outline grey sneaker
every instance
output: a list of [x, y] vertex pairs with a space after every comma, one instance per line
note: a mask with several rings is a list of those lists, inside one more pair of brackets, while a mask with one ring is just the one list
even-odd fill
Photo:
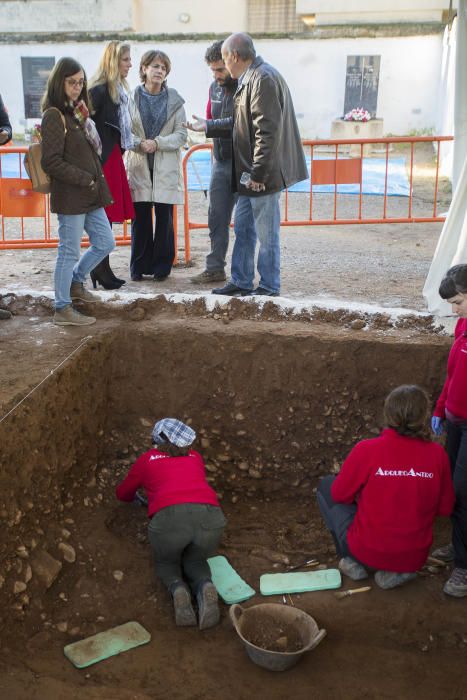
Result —
[[68, 325], [81, 326], [93, 325], [96, 321], [96, 318], [80, 313], [71, 306], [73, 305], [68, 305], [62, 309], [55, 311], [53, 323], [56, 325], [64, 326]]
[[192, 605], [190, 592], [186, 586], [182, 585], [178, 585], [172, 592], [175, 617], [175, 624], [178, 626], [196, 626], [196, 616]]
[[454, 548], [452, 544], [453, 543], [449, 543], [436, 549], [432, 552], [432, 556], [442, 561], [449, 562], [454, 560]]
[[4, 320], [9, 319], [12, 317], [12, 313], [8, 310], [2, 309], [0, 309], [0, 320]]
[[204, 284], [208, 285], [213, 282], [224, 281], [226, 280], [226, 276], [224, 271], [208, 271], [206, 270], [201, 273], [189, 279], [194, 284]]
[[416, 572], [406, 573], [399, 573], [381, 570], [376, 572], [374, 577], [375, 581], [380, 588], [387, 590], [400, 586], [417, 577]]
[[456, 597], [463, 597], [467, 596], [467, 569], [459, 568], [455, 567], [450, 577], [443, 587], [443, 591], [447, 594]]
[[206, 582], [197, 594], [199, 621], [199, 629], [202, 630], [207, 629], [216, 625], [219, 623], [220, 613], [218, 603], [218, 594], [213, 582]]
[[91, 303], [95, 302], [100, 301], [99, 297], [93, 294], [86, 289], [83, 283], [73, 282], [70, 289], [70, 295], [72, 300], [77, 300]]
[[339, 570], [354, 581], [362, 580], [363, 579], [368, 578], [368, 573], [365, 567], [351, 557], [345, 557], [340, 560], [338, 566]]

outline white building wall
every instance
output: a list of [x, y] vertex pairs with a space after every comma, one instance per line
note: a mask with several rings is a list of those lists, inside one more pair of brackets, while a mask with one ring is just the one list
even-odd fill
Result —
[[[432, 129], [437, 130], [443, 123], [439, 106], [443, 40], [441, 35], [413, 37], [318, 40], [259, 40], [255, 42], [258, 53], [280, 70], [289, 83], [302, 136], [309, 138], [329, 138], [332, 120], [343, 115], [346, 63], [347, 55], [356, 54], [381, 55], [381, 69], [377, 116], [384, 119], [384, 132], [401, 135], [415, 130]], [[80, 61], [89, 75], [95, 72], [103, 47], [100, 43], [72, 43], [57, 45], [43, 44], [0, 45], [0, 63], [4, 74], [9, 76], [8, 82], [2, 81], [1, 91], [15, 131], [24, 131], [24, 108], [22, 88], [21, 56], [54, 56], [56, 60], [68, 54]], [[211, 74], [204, 62], [204, 52], [211, 41], [158, 43], [157, 47], [166, 52], [171, 59], [173, 67], [168, 83], [177, 89], [186, 100], [187, 114], [204, 114]], [[133, 88], [138, 84], [138, 66], [141, 55], [147, 50], [155, 47], [152, 43], [134, 42], [132, 50], [133, 66], [128, 80]]]
[[134, 22], [134, 28], [136, 32], [157, 34], [198, 33], [230, 33], [238, 31], [247, 31], [247, 0], [137, 0], [133, 2]]
[[[248, 0], [0, 0], [0, 32], [81, 32], [92, 31], [107, 32], [127, 30], [144, 33], [158, 34], [203, 33], [225, 33], [248, 30]], [[440, 22], [443, 11], [449, 10], [449, 0], [296, 0], [297, 15], [316, 15], [316, 25], [329, 24], [423, 22]], [[458, 3], [454, 0], [452, 7], [456, 8]]]
[[[298, 15], [316, 14], [316, 25], [337, 24], [368, 23], [432, 22], [441, 22], [443, 11], [449, 10], [449, 0], [321, 0], [296, 0], [296, 10]], [[452, 8], [456, 8], [458, 3], [454, 0]]]
[[9, 0], [0, 2], [0, 32], [43, 32], [116, 31], [131, 30], [132, 26], [131, 0], [70, 0]]

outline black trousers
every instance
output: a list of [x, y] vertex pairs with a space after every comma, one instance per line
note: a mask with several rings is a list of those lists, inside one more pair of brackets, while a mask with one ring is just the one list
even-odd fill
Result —
[[338, 556], [343, 557], [351, 556], [355, 559], [349, 550], [347, 542], [347, 531], [354, 519], [357, 511], [357, 504], [341, 504], [334, 501], [331, 494], [331, 486], [336, 477], [332, 475], [324, 476], [318, 486], [317, 495], [318, 505], [326, 525], [332, 535]]
[[[132, 276], [145, 275], [152, 275], [160, 277], [164, 277], [170, 274], [175, 254], [173, 222], [173, 204], [146, 202], [134, 202], [135, 216], [131, 228], [131, 249], [130, 270]], [[153, 232], [153, 207], [155, 216], [155, 226]]]
[[467, 569], [467, 421], [460, 423], [453, 423], [447, 419], [447, 450], [450, 461], [456, 500], [452, 518], [453, 531], [454, 561], [456, 567]]

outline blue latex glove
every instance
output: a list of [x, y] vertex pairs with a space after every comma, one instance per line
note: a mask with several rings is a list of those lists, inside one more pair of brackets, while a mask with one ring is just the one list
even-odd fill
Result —
[[431, 421], [431, 425], [432, 431], [436, 436], [440, 436], [443, 434], [444, 430], [443, 419], [437, 416], [432, 416]]

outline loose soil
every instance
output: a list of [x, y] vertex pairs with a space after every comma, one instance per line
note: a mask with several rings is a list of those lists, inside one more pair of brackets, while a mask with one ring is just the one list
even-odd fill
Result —
[[[92, 306], [98, 324], [85, 329], [52, 326], [52, 276], [56, 250], [0, 251], [1, 304], [13, 310], [13, 319], [0, 322], [0, 626], [0, 697], [15, 700], [127, 700], [233, 698], [372, 700], [460, 700], [465, 697], [462, 669], [467, 660], [467, 628], [462, 601], [447, 598], [441, 588], [450, 571], [425, 571], [406, 587], [382, 592], [370, 578], [371, 592], [337, 600], [331, 590], [291, 596], [294, 605], [313, 616], [328, 637], [289, 672], [274, 674], [251, 664], [222, 604], [221, 625], [209, 631], [175, 628], [169, 597], [155, 576], [149, 551], [145, 508], [116, 502], [113, 489], [137, 456], [148, 447], [151, 424], [169, 414], [190, 422], [198, 433], [196, 446], [205, 456], [209, 480], [218, 493], [229, 522], [219, 551], [258, 592], [261, 573], [276, 572], [315, 556], [323, 566], [337, 566], [332, 540], [324, 528], [313, 495], [321, 475], [336, 471], [355, 441], [379, 433], [384, 395], [397, 384], [416, 381], [426, 387], [434, 400], [441, 388], [451, 339], [440, 334], [431, 317], [407, 313], [395, 319], [389, 312], [360, 307], [365, 304], [423, 310], [422, 288], [441, 228], [441, 224], [290, 228], [282, 229], [283, 294], [302, 303], [301, 311], [234, 298], [227, 306], [212, 308], [189, 278], [203, 269], [208, 240], [206, 231], [192, 233], [193, 266], [183, 265], [184, 242], [179, 241], [181, 263], [164, 283], [128, 283], [117, 293], [99, 293], [103, 302]], [[138, 620], [152, 635], [151, 643], [79, 672], [63, 657], [63, 645], [131, 620]], [[426, 214], [429, 195], [422, 173], [415, 183], [417, 212]], [[112, 265], [119, 276], [128, 277], [128, 247], [112, 253]], [[206, 219], [207, 205], [202, 194], [193, 195], [194, 221]], [[449, 539], [449, 522], [436, 524], [435, 544]], [[173, 304], [157, 293], [199, 293]], [[391, 199], [391, 216], [403, 211], [408, 200]], [[291, 197], [291, 212], [300, 215], [303, 200]], [[443, 187], [439, 205], [449, 204], [449, 192]], [[373, 216], [382, 200], [368, 198]], [[343, 301], [332, 307], [319, 302], [331, 298]], [[265, 602], [259, 593], [244, 606]], [[345, 197], [343, 215], [356, 202]], [[274, 595], [267, 602], [283, 602]], [[344, 579], [344, 588], [356, 586]]]
[[[148, 544], [145, 508], [116, 502], [113, 489], [138, 454], [149, 447], [150, 425], [163, 415], [175, 415], [192, 424], [198, 432], [197, 446], [206, 458], [208, 476], [222, 500], [228, 523], [220, 551], [258, 592], [261, 573], [281, 571], [312, 557], [333, 568], [337, 563], [331, 538], [324, 529], [313, 495], [321, 475], [335, 471], [354, 443], [379, 432], [382, 400], [389, 389], [402, 382], [419, 382], [435, 397], [441, 386], [450, 339], [408, 322], [404, 328], [369, 322], [366, 330], [353, 328], [343, 314], [289, 318], [236, 300], [222, 310], [207, 311], [202, 302], [173, 304], [157, 298], [115, 309], [111, 304], [96, 304], [97, 324], [90, 328], [59, 329], [50, 324], [50, 301], [18, 298], [13, 320], [1, 323], [1, 418], [40, 382], [44, 382], [0, 423], [0, 518], [3, 526], [0, 542], [0, 696], [17, 700], [69, 699], [238, 698], [373, 698], [414, 698], [459, 700], [465, 696], [461, 672], [467, 658], [467, 627], [461, 601], [445, 597], [441, 589], [449, 571], [425, 574], [403, 588], [382, 592], [370, 578], [371, 592], [337, 601], [332, 590], [291, 596], [295, 606], [312, 615], [328, 636], [292, 670], [276, 675], [251, 664], [222, 604], [221, 625], [209, 631], [175, 628], [169, 598], [154, 574]], [[63, 645], [134, 619], [151, 632], [152, 643], [79, 672], [63, 656]], [[450, 523], [437, 523], [435, 544], [447, 541]], [[265, 601], [258, 593], [246, 606]], [[266, 602], [283, 602], [276, 595]]]
[[241, 632], [244, 638], [252, 644], [264, 650], [285, 653], [293, 653], [301, 650], [305, 647], [305, 643], [297, 626], [293, 624], [288, 624], [279, 619], [269, 612], [265, 614], [263, 609], [257, 607], [241, 624]]

